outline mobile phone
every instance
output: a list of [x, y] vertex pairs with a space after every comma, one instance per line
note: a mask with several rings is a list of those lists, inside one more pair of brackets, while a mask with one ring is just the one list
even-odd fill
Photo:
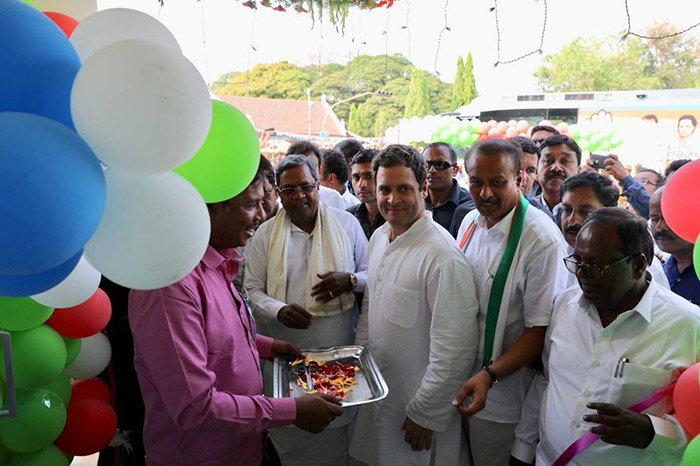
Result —
[[606, 169], [605, 160], [609, 158], [607, 155], [597, 154], [592, 153], [591, 155], [592, 165], [594, 168], [599, 169]]

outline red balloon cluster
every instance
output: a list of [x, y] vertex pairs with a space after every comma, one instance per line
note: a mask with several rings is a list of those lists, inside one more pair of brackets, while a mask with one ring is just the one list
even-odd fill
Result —
[[93, 454], [105, 448], [113, 438], [117, 430], [117, 417], [111, 406], [102, 400], [86, 399], [70, 404], [67, 408], [67, 415], [65, 427], [55, 443], [64, 453], [74, 456], [85, 456]]
[[110, 398], [110, 392], [109, 388], [105, 382], [98, 378], [90, 378], [92, 379], [76, 380], [71, 383], [71, 393], [70, 404], [89, 399], [98, 400], [109, 404]]
[[[480, 141], [491, 138], [509, 139], [517, 136], [530, 137], [531, 128], [529, 123], [525, 120], [516, 121], [516, 120], [503, 121], [489, 120], [490, 121], [480, 123], [477, 128]], [[568, 135], [568, 124], [564, 122], [554, 125], [547, 120], [542, 120], [537, 125], [542, 125], [551, 126], [557, 129], [562, 135]]]
[[104, 329], [108, 322], [111, 316], [111, 304], [109, 298], [105, 292], [98, 288], [92, 296], [87, 301], [74, 307], [62, 309], [56, 309], [46, 323], [62, 336], [69, 338], [86, 338], [94, 335]]
[[673, 393], [673, 403], [677, 417], [686, 432], [689, 439], [694, 437], [700, 434], [700, 409], [697, 408], [700, 406], [700, 363], [696, 363], [684, 371], [680, 376], [676, 383]]

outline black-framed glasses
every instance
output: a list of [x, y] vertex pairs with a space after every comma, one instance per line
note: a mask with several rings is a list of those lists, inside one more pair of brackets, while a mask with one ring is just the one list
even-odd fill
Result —
[[635, 255], [631, 254], [621, 258], [607, 265], [603, 266], [588, 264], [583, 264], [575, 260], [572, 255], [569, 256], [563, 259], [566, 269], [571, 273], [576, 275], [580, 268], [586, 278], [594, 280], [600, 280], [604, 271], [621, 263]]
[[306, 195], [311, 193], [318, 187], [318, 183], [311, 184], [298, 187], [290, 187], [281, 189], [276, 187], [278, 193], [284, 196], [289, 197], [293, 195], [297, 192], [301, 192]]
[[643, 179], [638, 180], [642, 185], [646, 185], [648, 184], [656, 187], [659, 184], [654, 183], [649, 180], [645, 178], [641, 178]]
[[456, 166], [458, 164], [445, 161], [425, 161], [429, 171], [430, 168], [434, 168], [438, 171], [440, 171], [448, 169]]

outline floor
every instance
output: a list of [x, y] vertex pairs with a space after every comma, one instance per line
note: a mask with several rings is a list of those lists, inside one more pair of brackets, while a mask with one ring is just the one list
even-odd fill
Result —
[[75, 457], [70, 466], [93, 466], [97, 465], [99, 454], [94, 454], [94, 455], [83, 457]]

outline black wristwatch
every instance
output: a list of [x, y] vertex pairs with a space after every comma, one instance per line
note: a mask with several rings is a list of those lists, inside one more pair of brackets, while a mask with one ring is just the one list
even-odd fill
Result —
[[480, 369], [488, 373], [491, 379], [491, 386], [495, 385], [499, 381], [498, 377], [494, 371], [488, 366], [485, 366]]

